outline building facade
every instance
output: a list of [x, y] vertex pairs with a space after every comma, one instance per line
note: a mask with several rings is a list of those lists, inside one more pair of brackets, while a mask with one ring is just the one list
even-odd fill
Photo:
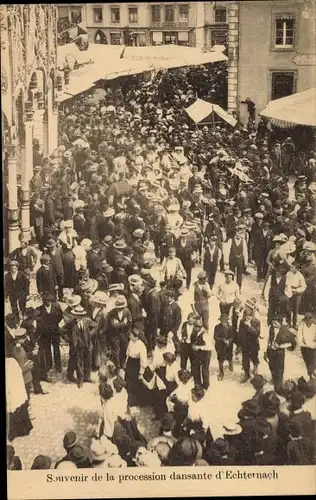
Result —
[[205, 47], [211, 47], [215, 45], [226, 45], [228, 41], [228, 2], [222, 1], [218, 1], [214, 2], [205, 2], [204, 9], [204, 22], [205, 26], [204, 30], [205, 34], [205, 38], [204, 43]]
[[6, 237], [10, 251], [19, 246], [19, 236], [21, 231], [28, 240], [30, 237], [29, 182], [33, 174], [33, 144], [36, 139], [44, 156], [48, 156], [57, 146], [57, 125], [58, 113], [56, 100], [57, 30], [57, 6], [48, 4], [12, 5], [1, 5], [0, 15], [1, 23], [1, 60], [2, 154], [3, 172], [5, 181], [4, 192], [5, 213], [4, 218]]
[[316, 78], [316, 3], [311, 0], [270, 0], [252, 2], [248, 1], [236, 2], [229, 2], [228, 7], [229, 39], [228, 57], [229, 61], [228, 103], [230, 112], [237, 111], [243, 124], [248, 120], [247, 105], [243, 102], [248, 96], [256, 105], [257, 114], [272, 100], [305, 90], [315, 86]]
[[[59, 20], [60, 27], [73, 24], [77, 21], [88, 31], [89, 42], [119, 45], [139, 46], [169, 44], [174, 44], [188, 46], [205, 46], [205, 7], [207, 3], [210, 12], [216, 2], [157, 2], [131, 3], [125, 2], [123, 3], [67, 4], [58, 4]], [[215, 14], [210, 16], [213, 20]]]

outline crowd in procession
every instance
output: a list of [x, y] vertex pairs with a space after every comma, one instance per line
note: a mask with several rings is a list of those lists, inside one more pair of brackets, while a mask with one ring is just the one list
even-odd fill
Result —
[[[308, 150], [303, 174], [295, 178], [295, 146], [289, 137], [281, 144], [268, 141], [268, 125], [262, 120], [256, 129], [252, 108], [247, 127], [231, 127], [223, 122], [197, 127], [191, 124], [184, 110], [198, 95], [223, 105], [226, 97], [220, 94], [227, 70], [220, 63], [211, 68], [191, 68], [183, 72], [158, 74], [153, 80], [107, 91], [72, 103], [59, 114], [59, 148], [48, 158], [42, 158], [38, 144], [34, 143], [34, 174], [30, 182], [33, 243], [21, 235], [21, 246], [9, 255], [4, 291], [12, 311], [5, 316], [8, 440], [31, 433], [32, 425], [28, 405], [34, 394], [46, 395], [40, 382], [49, 380], [49, 370], [63, 371], [59, 342], [69, 343], [67, 378], [79, 387], [92, 382], [91, 373], [97, 371], [101, 404], [100, 419], [88, 451], [71, 431], [64, 436], [65, 457], [56, 463], [55, 468], [185, 465], [263, 465], [282, 464], [305, 465], [314, 463], [316, 361], [316, 153]], [[224, 364], [234, 371], [233, 354], [241, 355], [243, 373], [239, 383], [251, 383], [255, 390], [252, 398], [241, 403], [234, 422], [223, 422], [221, 436], [213, 436], [205, 401], [208, 390], [212, 390], [210, 366], [213, 345], [217, 357], [219, 382], [225, 377]], [[159, 435], [148, 442], [138, 429], [132, 410], [151, 405], [160, 424]], [[258, 316], [258, 298], [245, 298], [243, 280], [253, 263], [267, 310], [266, 319]], [[299, 380], [284, 381], [285, 352], [297, 349], [306, 369]], [[259, 354], [264, 320], [269, 328], [264, 357], [270, 368], [273, 390], [259, 371]], [[221, 314], [214, 329], [210, 327], [210, 297], [217, 297]], [[178, 302], [187, 289], [193, 292], [192, 311], [183, 310]], [[8, 467], [16, 470], [22, 467], [11, 443], [8, 447]], [[35, 459], [32, 468], [52, 469], [50, 458], [41, 455]], [[33, 273], [41, 303], [36, 307], [29, 291]], [[192, 283], [192, 268], [200, 266], [196, 281]], [[154, 247], [155, 260], [147, 258], [150, 244]], [[218, 274], [225, 276], [218, 286]]]

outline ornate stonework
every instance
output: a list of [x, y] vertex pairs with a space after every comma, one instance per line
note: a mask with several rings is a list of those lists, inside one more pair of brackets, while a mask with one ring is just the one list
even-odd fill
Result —
[[22, 83], [24, 87], [26, 77], [25, 56], [25, 51], [26, 47], [25, 40], [25, 29], [23, 11], [25, 6], [20, 4], [7, 4], [8, 14], [8, 26], [10, 35], [11, 55], [12, 59], [13, 81], [16, 87], [17, 86]]

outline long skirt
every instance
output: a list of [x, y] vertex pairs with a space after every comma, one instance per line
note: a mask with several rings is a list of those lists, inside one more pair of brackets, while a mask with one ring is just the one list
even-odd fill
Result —
[[112, 438], [112, 442], [117, 446], [120, 456], [126, 461], [129, 466], [134, 465], [134, 463], [132, 460], [138, 448], [142, 446], [147, 447], [147, 442], [143, 435], [140, 432], [134, 419], [130, 421], [125, 420], [118, 417], [114, 425], [114, 430]]
[[72, 251], [70, 250], [63, 250], [63, 255], [64, 277], [64, 287], [67, 288], [75, 288], [77, 281], [77, 277], [75, 265], [75, 257]]
[[142, 382], [139, 378], [140, 366], [140, 359], [128, 357], [126, 364], [125, 375], [126, 388], [128, 395], [128, 403], [129, 407], [136, 406], [146, 406], [151, 404], [152, 393]]
[[28, 403], [27, 401], [24, 403], [12, 413], [8, 414], [7, 428], [8, 430], [8, 440], [13, 441], [17, 437], [28, 436], [33, 427], [29, 417], [28, 410]]

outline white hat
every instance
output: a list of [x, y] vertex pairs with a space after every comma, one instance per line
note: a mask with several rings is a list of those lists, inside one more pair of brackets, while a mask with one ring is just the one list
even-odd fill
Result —
[[73, 229], [73, 221], [71, 220], [67, 220], [66, 222], [65, 220], [64, 227], [69, 229], [71, 229], [69, 228]]
[[109, 297], [108, 294], [102, 291], [96, 291], [94, 295], [91, 297], [91, 301], [101, 305], [106, 305], [107, 302]]
[[81, 246], [87, 251], [91, 248], [92, 242], [93, 241], [87, 238], [85, 238], [81, 241], [80, 246]]
[[86, 203], [82, 200], [78, 199], [74, 201], [73, 205], [73, 209], [75, 210], [84, 208], [85, 204]]

